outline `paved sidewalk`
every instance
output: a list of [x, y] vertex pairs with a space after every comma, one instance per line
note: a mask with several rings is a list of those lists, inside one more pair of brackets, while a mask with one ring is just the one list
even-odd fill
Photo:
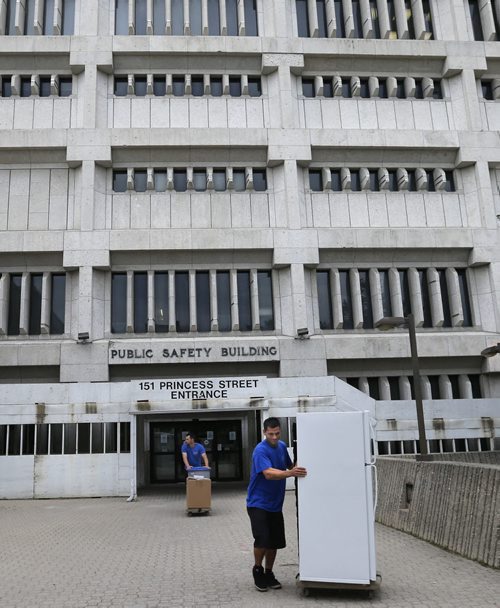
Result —
[[444, 551], [410, 536], [381, 526], [377, 528], [377, 566], [383, 577], [381, 590], [370, 600], [364, 594], [330, 593], [318, 592], [305, 599], [297, 593], [294, 579], [297, 572], [294, 496], [288, 491], [285, 506], [289, 546], [279, 553], [275, 571], [283, 586], [282, 590], [260, 593], [253, 588], [251, 577], [252, 554], [250, 530], [244, 503], [244, 490], [218, 486], [214, 487], [213, 512], [209, 517], [186, 517], [184, 510], [184, 487], [169, 488], [162, 493], [143, 496], [134, 504], [118, 498], [30, 501], [0, 501], [0, 604], [2, 608], [27, 607], [37, 608], [132, 607], [249, 607], [316, 606], [398, 608], [457, 608], [463, 606], [498, 608], [500, 600], [500, 573]]

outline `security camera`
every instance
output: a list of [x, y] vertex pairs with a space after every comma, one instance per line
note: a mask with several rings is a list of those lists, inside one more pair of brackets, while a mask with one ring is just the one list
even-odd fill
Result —
[[305, 339], [309, 337], [309, 331], [307, 327], [303, 328], [298, 328], [297, 331], [297, 337], [300, 339]]
[[89, 332], [81, 332], [79, 333], [78, 334], [78, 342], [84, 343], [88, 342], [89, 338]]

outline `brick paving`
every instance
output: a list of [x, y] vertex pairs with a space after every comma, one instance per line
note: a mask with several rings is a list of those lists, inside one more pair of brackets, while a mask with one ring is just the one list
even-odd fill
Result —
[[498, 608], [500, 604], [500, 572], [452, 554], [400, 532], [377, 525], [377, 567], [383, 577], [381, 589], [370, 599], [363, 593], [317, 592], [306, 598], [300, 595], [295, 586], [297, 562], [294, 495], [288, 491], [285, 503], [289, 547], [279, 552], [275, 571], [284, 589], [260, 593], [253, 588], [251, 579], [252, 551], [249, 524], [245, 509], [243, 488], [214, 486], [212, 515], [203, 517], [187, 517], [184, 511], [184, 488], [178, 486], [140, 497], [134, 504], [119, 498], [0, 502], [0, 605], [4, 608], [97, 608], [209, 607], [302, 606], [370, 607], [445, 608], [471, 606]]

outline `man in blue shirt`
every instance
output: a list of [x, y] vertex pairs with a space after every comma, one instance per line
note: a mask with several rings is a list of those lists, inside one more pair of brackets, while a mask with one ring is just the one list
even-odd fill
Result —
[[[280, 440], [280, 421], [273, 417], [265, 420], [263, 426], [264, 440], [257, 445], [253, 453], [251, 474], [247, 498], [247, 509], [251, 522], [252, 532], [254, 539], [254, 554], [255, 564], [253, 568], [253, 575], [255, 586], [259, 591], [266, 591], [270, 589], [280, 589], [281, 585], [274, 575], [272, 570], [278, 549], [284, 548], [286, 544], [282, 508], [285, 496], [286, 478], [291, 477], [304, 477], [307, 473], [306, 469], [294, 465], [289, 457], [286, 444]], [[265, 560], [265, 571], [262, 565]]]
[[202, 459], [203, 461], [203, 466], [208, 467], [208, 460], [205, 449], [201, 444], [195, 442], [195, 437], [193, 433], [186, 433], [185, 440], [181, 448], [183, 461], [187, 471], [193, 467], [198, 467], [202, 466]]

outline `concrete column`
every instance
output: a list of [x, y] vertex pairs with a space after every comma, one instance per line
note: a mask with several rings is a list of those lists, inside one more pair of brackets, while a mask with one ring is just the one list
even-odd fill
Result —
[[147, 292], [148, 312], [147, 327], [147, 331], [154, 333], [155, 331], [155, 290], [154, 271], [149, 270], [147, 274]]
[[6, 30], [7, 24], [6, 25], [7, 10], [7, 6], [8, 0], [0, 0], [0, 35], [4, 35]]
[[135, 33], [135, 0], [128, 0], [128, 34], [130, 35], [134, 35]]
[[20, 335], [27, 335], [29, 332], [29, 321], [30, 299], [30, 274], [23, 271], [21, 281], [21, 289], [20, 308], [19, 327], [19, 331]]
[[358, 386], [359, 390], [368, 395], [369, 395], [369, 386], [368, 379], [365, 377], [360, 377], [359, 380]]
[[220, 34], [224, 36], [228, 35], [227, 34], [227, 20], [226, 7], [225, 0], [219, 0], [219, 4], [220, 26]]
[[10, 273], [2, 273], [0, 277], [0, 335], [7, 335], [8, 327], [8, 307], [9, 299], [10, 277]]
[[462, 373], [459, 377], [459, 393], [461, 399], [472, 399], [473, 397], [472, 386], [469, 377]]
[[147, 0], [146, 9], [146, 34], [149, 35], [153, 35], [154, 30], [153, 17], [153, 0]]
[[134, 271], [127, 271], [127, 304], [126, 308], [127, 312], [126, 317], [126, 329], [127, 333], [134, 333]]
[[416, 268], [408, 268], [408, 278], [410, 295], [411, 307], [415, 320], [416, 327], [422, 327], [424, 320], [422, 298], [421, 290], [418, 271]]
[[349, 269], [349, 278], [350, 284], [353, 315], [353, 321], [354, 329], [359, 329], [363, 327], [363, 316], [361, 294], [359, 275], [358, 269]]
[[335, 11], [334, 0], [326, 0], [325, 4], [326, 14], [327, 30], [329, 38], [333, 38], [337, 37], [337, 28]]
[[245, 36], [246, 34], [245, 18], [244, 5], [244, 0], [237, 0], [237, 8], [238, 28], [238, 32], [239, 36]]
[[374, 38], [373, 24], [371, 16], [371, 11], [370, 7], [369, 0], [360, 0], [360, 10], [362, 23], [363, 35], [364, 39], [369, 39]]
[[333, 315], [333, 327], [336, 329], [342, 329], [343, 325], [343, 316], [342, 299], [340, 279], [340, 275], [338, 269], [332, 269], [330, 272], [330, 282], [332, 303]]
[[183, 0], [183, 8], [184, 26], [183, 31], [184, 29], [184, 35], [190, 35], [191, 33], [190, 22], [190, 13], [189, 0]]
[[478, 0], [479, 11], [483, 33], [484, 41], [492, 41], [496, 39], [496, 30], [491, 0]]
[[62, 35], [62, 28], [63, 6], [63, 0], [54, 0], [54, 5], [53, 28], [53, 35]]
[[309, 25], [309, 34], [311, 38], [317, 38], [319, 35], [318, 17], [317, 16], [316, 0], [307, 0], [308, 15]]
[[379, 271], [376, 269], [371, 268], [369, 271], [369, 282], [370, 286], [371, 298], [373, 317], [374, 324], [384, 316], [383, 311], [382, 296], [381, 291]]
[[398, 39], [409, 39], [408, 22], [406, 16], [406, 9], [404, 0], [394, 0], [394, 4], [396, 17], [397, 30], [398, 34]]
[[391, 28], [390, 27], [389, 17], [387, 5], [387, 0], [377, 0], [377, 4], [378, 14], [379, 23], [380, 35], [382, 39], [389, 39], [390, 35]]
[[342, 0], [342, 3], [344, 16], [345, 38], [352, 38], [354, 35], [354, 21], [352, 4], [352, 0]]
[[233, 331], [239, 331], [239, 315], [238, 300], [237, 277], [237, 271], [233, 268], [230, 272], [230, 278], [231, 300], [231, 313], [232, 327]]
[[218, 313], [217, 290], [217, 276], [215, 270], [209, 270], [210, 292], [210, 300], [211, 322], [211, 331], [218, 331]]
[[431, 386], [428, 377], [424, 375], [421, 376], [422, 396], [423, 400], [431, 400], [432, 398]]
[[258, 275], [256, 269], [251, 269], [250, 274], [251, 305], [252, 325], [252, 330], [260, 330], [260, 313], [259, 309], [258, 288]]
[[290, 266], [291, 289], [292, 295], [294, 330], [304, 327], [308, 327], [308, 323], [306, 301], [306, 295], [304, 271], [304, 265], [293, 262]]
[[399, 387], [401, 400], [410, 400], [412, 399], [410, 382], [408, 376], [399, 376]]
[[458, 275], [454, 268], [446, 268], [446, 278], [449, 300], [451, 318], [453, 327], [462, 326], [464, 321], [463, 309], [462, 305], [459, 282]]
[[196, 270], [189, 270], [189, 302], [190, 324], [190, 331], [197, 331], [197, 319], [196, 296]]
[[37, 35], [42, 35], [43, 31], [43, 18], [44, 6], [45, 0], [35, 0], [34, 11], [34, 33]]
[[[78, 308], [76, 328], [72, 333], [75, 340], [77, 337], [78, 333], [89, 332], [90, 342], [95, 338], [92, 325], [93, 317], [92, 305], [93, 303], [93, 268], [90, 266], [80, 266], [78, 274]], [[133, 286], [129, 276], [134, 273], [129, 272], [127, 275], [127, 332], [129, 325], [129, 310], [130, 312], [129, 299], [129, 286]], [[133, 306], [132, 308], [132, 328], [133, 326]]]
[[42, 287], [41, 310], [40, 328], [41, 334], [50, 334], [50, 317], [52, 293], [51, 287], [52, 287], [51, 273], [44, 271], [42, 279]]
[[175, 271], [169, 269], [168, 274], [168, 302], [169, 324], [169, 332], [176, 332], [176, 320], [175, 297]]
[[390, 295], [392, 312], [393, 316], [401, 317], [404, 316], [402, 300], [401, 287], [400, 279], [398, 270], [395, 268], [390, 268], [388, 273], [389, 279]]
[[442, 298], [439, 273], [435, 268], [428, 268], [426, 275], [429, 292], [431, 314], [433, 327], [442, 327], [444, 323], [444, 315]]
[[24, 29], [26, 10], [26, 0], [16, 0], [15, 19], [15, 31], [16, 35], [24, 35]]
[[453, 395], [452, 386], [448, 376], [446, 375], [439, 375], [439, 390], [441, 399], [453, 399]]
[[380, 399], [383, 400], [391, 400], [391, 398], [390, 385], [387, 377], [383, 376], [379, 378], [379, 383]]
[[418, 40], [424, 40], [428, 37], [425, 26], [425, 21], [423, 9], [422, 0], [411, 0], [411, 8], [413, 20], [413, 24], [415, 33], [415, 38]]

